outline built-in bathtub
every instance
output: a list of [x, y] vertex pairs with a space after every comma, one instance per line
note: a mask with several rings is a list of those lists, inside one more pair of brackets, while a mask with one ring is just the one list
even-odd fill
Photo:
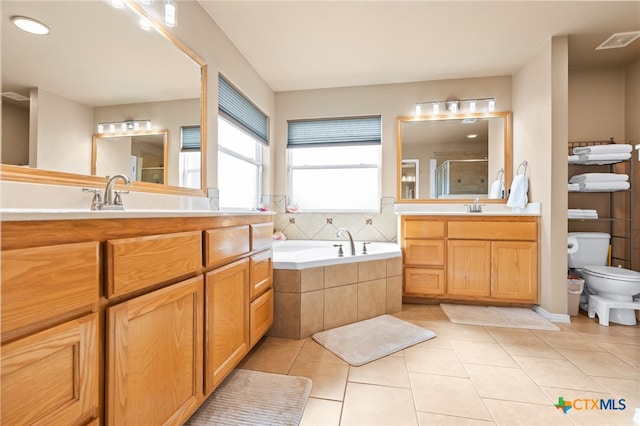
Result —
[[[351, 256], [349, 241], [288, 240], [274, 242], [273, 253], [275, 304], [274, 324], [269, 332], [271, 336], [299, 339], [308, 337], [316, 332], [341, 326], [387, 313], [399, 312], [402, 308], [402, 251], [396, 243], [374, 242], [366, 245], [367, 254], [362, 254], [363, 242], [355, 241], [356, 255]], [[338, 248], [333, 244], [343, 244], [343, 256], [338, 256]]]

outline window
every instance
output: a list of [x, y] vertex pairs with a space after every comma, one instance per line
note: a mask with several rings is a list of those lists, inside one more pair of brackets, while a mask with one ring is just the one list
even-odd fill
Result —
[[186, 126], [181, 128], [181, 149], [179, 159], [179, 183], [181, 187], [200, 189], [202, 185], [201, 180], [201, 135], [200, 126]]
[[258, 205], [261, 197], [262, 155], [263, 146], [268, 144], [267, 116], [260, 111], [247, 99], [220, 76], [219, 81], [218, 155], [218, 183], [221, 209], [245, 209], [254, 210]]
[[300, 211], [368, 211], [379, 211], [381, 164], [381, 116], [370, 117], [292, 121], [288, 122], [288, 160], [289, 198], [293, 203], [297, 203]]

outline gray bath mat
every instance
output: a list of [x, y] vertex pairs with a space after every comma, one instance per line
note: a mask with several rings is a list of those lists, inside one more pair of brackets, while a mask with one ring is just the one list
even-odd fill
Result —
[[437, 335], [433, 332], [389, 315], [382, 315], [374, 318], [316, 333], [311, 337], [321, 345], [353, 366], [359, 366], [383, 357], [413, 345], [431, 339]]
[[524, 308], [485, 306], [462, 305], [454, 304], [440, 304], [440, 306], [451, 322], [460, 324], [482, 326], [500, 327], [543, 330], [556, 331], [560, 330], [557, 326], [539, 315], [530, 309]]
[[248, 370], [236, 369], [229, 375], [185, 424], [197, 426], [216, 425], [252, 426], [257, 425], [299, 425], [312, 387], [312, 382], [309, 378], [261, 372]]

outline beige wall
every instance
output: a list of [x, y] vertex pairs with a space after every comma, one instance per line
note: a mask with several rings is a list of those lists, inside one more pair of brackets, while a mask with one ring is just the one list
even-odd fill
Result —
[[[625, 72], [625, 141], [634, 145], [640, 144], [640, 102], [640, 58], [627, 65]], [[632, 264], [632, 269], [640, 272], [640, 190], [640, 163], [639, 159], [640, 151], [635, 151], [632, 157], [633, 165], [633, 175], [631, 179], [631, 184], [634, 189], [634, 195], [632, 208], [633, 220]]]
[[567, 314], [566, 274], [567, 270], [566, 240], [567, 236], [567, 198], [566, 194], [567, 174], [567, 156], [566, 152], [567, 134], [567, 37], [554, 37], [546, 42], [524, 67], [513, 76], [514, 146], [514, 166], [525, 160], [528, 161], [529, 191], [529, 202], [541, 202], [540, 261], [540, 306], [551, 313]]
[[2, 124], [1, 128], [2, 148], [2, 164], [23, 165], [28, 165], [29, 159], [29, 110], [11, 104], [7, 102], [3, 102], [2, 107]]
[[382, 115], [382, 196], [396, 197], [396, 121], [398, 116], [410, 116], [415, 114], [415, 102], [453, 98], [463, 99], [491, 97], [496, 98], [496, 111], [511, 111], [511, 76], [498, 77], [379, 85], [300, 91], [280, 92], [276, 93], [276, 120], [272, 125], [275, 131], [276, 139], [272, 145], [274, 164], [279, 165], [274, 171], [274, 194], [287, 195], [286, 145], [287, 131], [287, 120], [309, 118], [369, 115]]

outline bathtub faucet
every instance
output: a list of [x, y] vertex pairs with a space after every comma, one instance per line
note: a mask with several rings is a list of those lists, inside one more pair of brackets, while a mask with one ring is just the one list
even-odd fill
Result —
[[349, 240], [351, 252], [352, 257], [353, 256], [357, 255], [356, 254], [355, 246], [353, 238], [351, 234], [347, 229], [343, 228], [339, 228], [336, 233], [336, 237], [344, 236], [345, 232]]

